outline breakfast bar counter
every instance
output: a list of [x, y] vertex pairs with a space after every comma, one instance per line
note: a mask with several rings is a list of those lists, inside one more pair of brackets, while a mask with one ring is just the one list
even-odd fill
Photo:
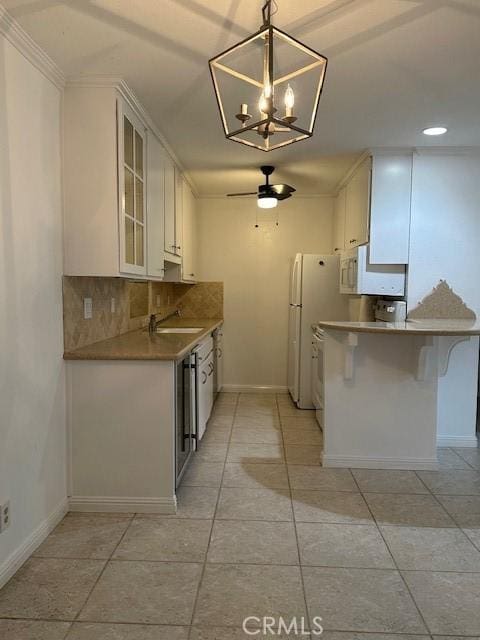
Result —
[[476, 320], [475, 321], [455, 319], [444, 320], [444, 319], [428, 319], [423, 320], [408, 320], [404, 322], [351, 322], [327, 321], [318, 323], [321, 328], [339, 331], [358, 333], [393, 334], [425, 335], [442, 336], [476, 336], [480, 335], [480, 321]]
[[[324, 361], [323, 414], [324, 444], [323, 466], [435, 470], [438, 464], [437, 455], [438, 390], [439, 381], [447, 372], [452, 351], [462, 342], [475, 341], [478, 349], [480, 322], [465, 320], [416, 320], [404, 322], [319, 322], [324, 334], [323, 356]], [[472, 424], [472, 433], [465, 436], [465, 444], [455, 446], [476, 446], [475, 426]]]

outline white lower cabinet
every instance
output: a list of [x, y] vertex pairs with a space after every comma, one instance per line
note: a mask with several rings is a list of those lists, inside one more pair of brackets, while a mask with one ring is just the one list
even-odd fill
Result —
[[176, 402], [175, 361], [144, 361], [68, 361], [66, 365], [67, 373], [67, 389], [69, 445], [70, 509], [80, 511], [113, 511], [175, 513], [175, 410]]
[[214, 356], [214, 342], [211, 337], [200, 344], [197, 350], [197, 438], [199, 442], [202, 438], [206, 429], [208, 420], [212, 411], [214, 396], [214, 373], [215, 369]]
[[214, 339], [214, 396], [220, 392], [221, 392], [223, 385], [224, 360], [223, 345], [223, 326], [220, 326], [214, 333], [213, 337]]

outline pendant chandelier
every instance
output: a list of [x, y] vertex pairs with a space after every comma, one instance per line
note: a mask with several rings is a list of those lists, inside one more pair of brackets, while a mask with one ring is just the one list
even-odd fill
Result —
[[229, 139], [267, 152], [312, 137], [328, 59], [271, 24], [272, 0], [267, 0], [262, 9], [263, 24], [256, 33], [211, 59], [209, 65], [224, 131]]

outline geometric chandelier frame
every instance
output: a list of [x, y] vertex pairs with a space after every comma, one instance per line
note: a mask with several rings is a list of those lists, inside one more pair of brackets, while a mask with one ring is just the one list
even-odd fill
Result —
[[[263, 24], [257, 32], [209, 60], [209, 66], [224, 132], [227, 139], [268, 152], [311, 137], [313, 133], [328, 62], [327, 58], [271, 24], [271, 0], [267, 0], [262, 10]], [[234, 80], [243, 86], [237, 88], [240, 93], [248, 87], [258, 95], [260, 116], [256, 119], [248, 113], [248, 103], [242, 102], [239, 113], [233, 114], [226, 104], [228, 96], [221, 86], [222, 78]], [[301, 126], [293, 112], [294, 96], [290, 83], [300, 81], [302, 76], [309, 84], [311, 108], [303, 104], [304, 118]], [[259, 43], [261, 48], [262, 64], [256, 73], [249, 73], [235, 65], [235, 60], [242, 56], [246, 57], [253, 46], [258, 53]], [[291, 63], [287, 71], [280, 72], [276, 60], [276, 49], [281, 46], [283, 55], [291, 49]], [[286, 88], [285, 95], [285, 114], [279, 114], [280, 102], [278, 95], [282, 87]], [[232, 123], [232, 114], [237, 122]], [[296, 63], [301, 56], [301, 64]]]

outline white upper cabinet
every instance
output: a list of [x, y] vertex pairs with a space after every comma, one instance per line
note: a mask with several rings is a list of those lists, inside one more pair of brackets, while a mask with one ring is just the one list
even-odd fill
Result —
[[333, 241], [334, 253], [342, 253], [345, 249], [345, 228], [346, 206], [346, 189], [344, 186], [339, 192], [335, 200], [334, 207]]
[[182, 256], [182, 280], [187, 281], [196, 281], [198, 277], [197, 272], [197, 241], [196, 226], [197, 222], [196, 213], [196, 200], [188, 184], [183, 179], [182, 191], [183, 189], [183, 208], [182, 215], [183, 221]]
[[[375, 152], [373, 156], [366, 158], [356, 169], [345, 185], [345, 251], [360, 245], [369, 244], [369, 260], [371, 264], [408, 264], [409, 250], [412, 159], [411, 153], [389, 155]], [[342, 192], [339, 192], [336, 202], [334, 228], [334, 249], [341, 244], [341, 217], [338, 212], [342, 205]]]
[[164, 244], [166, 260], [179, 264], [181, 263], [182, 249], [182, 216], [183, 202], [182, 185], [183, 179], [182, 175], [169, 156], [166, 156], [165, 165], [165, 240]]
[[165, 185], [164, 172], [166, 151], [153, 133], [148, 137], [147, 156], [147, 224], [148, 228], [147, 241], [147, 274], [150, 279], [163, 279], [165, 270], [164, 265], [164, 229], [165, 207]]
[[[122, 83], [98, 84], [98, 80], [86, 78], [66, 85], [64, 99], [64, 148], [63, 152], [65, 213], [64, 220], [64, 274], [74, 276], [128, 277], [194, 281], [196, 274], [195, 263], [196, 243], [193, 193], [185, 187], [183, 177], [160, 141], [158, 133], [139, 103]], [[164, 261], [176, 268], [166, 276]], [[185, 256], [183, 234], [188, 247]]]
[[165, 252], [172, 254], [176, 254], [175, 214], [175, 198], [176, 192], [175, 169], [175, 165], [168, 155], [165, 158], [165, 233], [164, 248]]
[[120, 269], [122, 273], [145, 275], [146, 269], [146, 129], [130, 107], [119, 99], [117, 103], [118, 141], [119, 209], [120, 251]]
[[345, 229], [345, 249], [348, 250], [357, 246], [368, 243], [369, 237], [370, 190], [371, 161], [368, 157], [356, 170], [346, 185], [346, 206]]
[[66, 275], [81, 276], [146, 276], [146, 128], [140, 119], [115, 87], [95, 87], [80, 84], [66, 87], [64, 98], [64, 193], [65, 205], [64, 226], [65, 246], [64, 271]]
[[175, 249], [174, 253], [178, 256], [182, 257], [183, 233], [183, 205], [184, 179], [179, 169], [175, 166]]
[[374, 264], [407, 264], [409, 259], [410, 224], [413, 154], [392, 156], [388, 155], [374, 155], [372, 166], [372, 190], [370, 220], [370, 262]]

